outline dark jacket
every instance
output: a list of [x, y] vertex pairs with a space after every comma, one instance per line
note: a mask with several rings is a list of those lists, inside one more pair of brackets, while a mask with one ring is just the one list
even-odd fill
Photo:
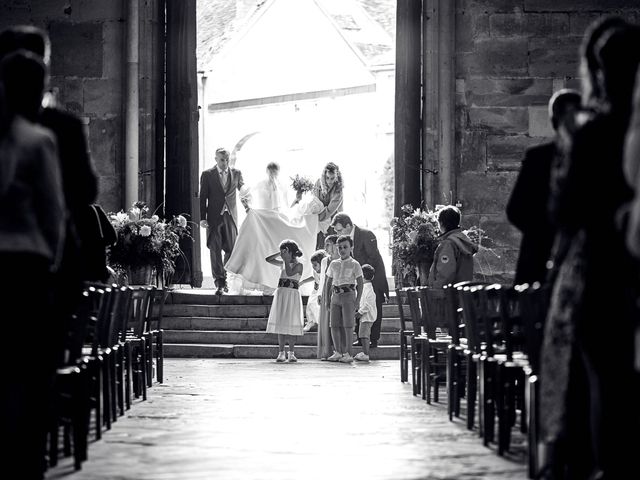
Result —
[[546, 264], [549, 259], [556, 229], [552, 224], [548, 212], [548, 207], [550, 191], [550, 174], [553, 161], [557, 151], [554, 143], [550, 142], [538, 146], [532, 147], [527, 150], [517, 179], [506, 207], [507, 219], [522, 232], [522, 236], [518, 260], [516, 268], [515, 284], [532, 283], [536, 281], [544, 282], [546, 274]]
[[389, 292], [385, 267], [381, 256], [377, 246], [377, 240], [374, 234], [369, 230], [354, 226], [354, 241], [353, 256], [361, 265], [370, 264], [375, 270], [375, 274], [372, 283], [377, 294], [383, 294], [388, 296]]
[[222, 186], [220, 175], [216, 166], [212, 168], [204, 171], [201, 176], [200, 191], [200, 210], [201, 220], [207, 220], [211, 231], [222, 222], [222, 212], [225, 202], [236, 226], [238, 223], [237, 217], [236, 194], [236, 190], [240, 190], [243, 187], [244, 183], [240, 170], [229, 167], [229, 173], [230, 179], [227, 184], [226, 188]]
[[440, 236], [440, 242], [436, 250], [429, 274], [428, 285], [437, 288], [441, 288], [445, 285], [452, 283], [452, 284], [464, 281], [471, 281], [473, 278], [473, 255], [477, 252], [478, 248], [460, 228], [448, 231]]

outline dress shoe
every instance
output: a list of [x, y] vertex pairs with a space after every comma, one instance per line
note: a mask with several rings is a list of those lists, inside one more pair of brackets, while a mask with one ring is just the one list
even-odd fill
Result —
[[218, 288], [215, 293], [217, 295], [223, 295], [224, 291], [222, 287], [218, 287]]
[[354, 342], [353, 341], [352, 346], [356, 347], [357, 346], [362, 346], [362, 344], [360, 340], [358, 340]]
[[378, 342], [376, 341], [371, 341], [370, 344], [370, 348], [377, 348], [378, 346]]

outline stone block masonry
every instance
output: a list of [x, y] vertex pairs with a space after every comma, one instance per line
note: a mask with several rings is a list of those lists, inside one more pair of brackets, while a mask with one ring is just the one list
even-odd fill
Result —
[[463, 215], [491, 219], [490, 235], [506, 254], [490, 259], [492, 270], [508, 274], [514, 270], [520, 236], [506, 221], [504, 209], [526, 148], [547, 141], [553, 134], [548, 118], [547, 103], [553, 92], [564, 87], [579, 88], [579, 49], [585, 30], [591, 22], [605, 15], [618, 15], [634, 23], [640, 19], [640, 2], [635, 0], [481, 0], [456, 0], [456, 154], [455, 158], [457, 199], [463, 203]]

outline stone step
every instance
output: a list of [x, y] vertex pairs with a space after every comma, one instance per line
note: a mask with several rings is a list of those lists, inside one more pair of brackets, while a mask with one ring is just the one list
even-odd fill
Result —
[[[163, 314], [166, 317], [214, 317], [237, 318], [268, 318], [270, 305], [225, 304], [213, 305], [203, 304], [165, 304]], [[383, 304], [383, 318], [396, 318], [399, 314], [397, 305], [389, 304]], [[406, 304], [403, 309], [405, 315], [410, 316], [409, 308]]]
[[[275, 359], [278, 353], [278, 347], [270, 345], [220, 345], [198, 344], [176, 344], [166, 343], [164, 346], [165, 357], [172, 358], [252, 358]], [[400, 351], [399, 346], [381, 346], [371, 350], [371, 360], [395, 360], [399, 358]], [[299, 345], [295, 349], [296, 356], [300, 359], [316, 359], [316, 346]], [[353, 354], [358, 353], [362, 349], [354, 347]]]
[[[167, 303], [176, 304], [222, 305], [271, 305], [274, 296], [268, 295], [215, 295], [214, 290], [198, 289], [192, 289], [190, 290], [177, 290], [171, 291], [166, 301]], [[396, 304], [396, 299], [395, 292], [391, 292], [389, 304]], [[303, 295], [303, 303], [306, 303], [308, 297]]]
[[[267, 318], [251, 318], [247, 317], [243, 318], [239, 317], [234, 318], [214, 317], [194, 317], [184, 316], [168, 317], [163, 317], [162, 326], [166, 330], [198, 330], [237, 331], [265, 331], [267, 323]], [[397, 318], [384, 318], [382, 324], [382, 332], [397, 332], [400, 328], [400, 320]]]
[[[226, 344], [237, 345], [241, 344], [258, 345], [277, 345], [277, 339], [276, 335], [267, 333], [262, 331], [218, 331], [196, 330], [164, 330], [164, 342], [172, 344]], [[307, 332], [296, 340], [296, 344], [313, 346], [317, 345], [317, 332]], [[396, 333], [385, 333], [381, 334], [379, 345], [399, 345], [399, 335]]]

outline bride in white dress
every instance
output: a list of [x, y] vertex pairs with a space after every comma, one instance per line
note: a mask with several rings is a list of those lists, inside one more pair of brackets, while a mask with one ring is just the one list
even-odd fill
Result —
[[305, 193], [300, 201], [291, 207], [288, 206], [286, 191], [278, 180], [279, 168], [278, 163], [272, 162], [267, 165], [267, 178], [259, 182], [251, 190], [250, 209], [239, 230], [235, 246], [225, 266], [226, 271], [243, 277], [243, 289], [255, 289], [267, 291], [277, 288], [280, 272], [278, 268], [266, 262], [265, 258], [275, 252], [282, 241], [286, 239], [294, 240], [299, 246], [304, 256], [299, 260], [303, 265], [302, 280], [312, 275], [312, 269], [310, 258], [315, 250], [318, 227], [318, 214], [323, 208], [322, 203], [310, 192]]

